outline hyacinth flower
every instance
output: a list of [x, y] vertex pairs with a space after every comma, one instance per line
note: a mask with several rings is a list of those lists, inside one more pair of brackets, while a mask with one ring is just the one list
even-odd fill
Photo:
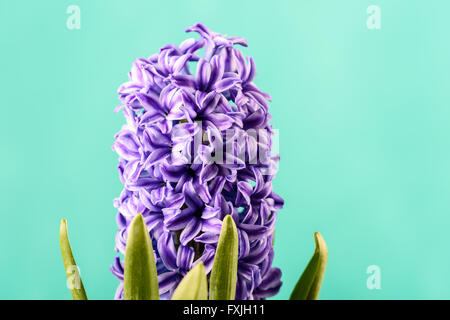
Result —
[[[118, 172], [124, 187], [114, 204], [118, 211], [116, 220], [119, 228], [116, 238], [116, 250], [126, 257], [124, 262], [117, 256], [110, 270], [120, 280], [115, 299], [162, 299], [199, 298], [240, 300], [269, 298], [277, 293], [281, 286], [281, 269], [272, 266], [274, 255], [273, 241], [277, 213], [283, 206], [283, 199], [271, 189], [279, 157], [271, 154], [274, 130], [270, 124], [269, 102], [272, 98], [254, 84], [256, 69], [254, 60], [250, 57], [246, 59], [237, 46], [247, 46], [246, 39], [226, 36], [210, 31], [204, 24], [197, 23], [185, 31], [198, 33], [199, 39], [190, 38], [178, 45], [166, 45], [147, 59], [138, 58], [133, 64], [128, 81], [119, 87], [118, 92], [121, 105], [115, 110], [123, 112], [126, 123], [117, 134], [112, 148], [119, 156]], [[320, 235], [316, 234], [316, 252], [293, 292], [291, 299], [316, 299], [326, 263], [326, 247]], [[67, 272], [66, 260], [75, 265], [66, 234], [62, 233], [61, 246]], [[201, 288], [198, 296], [191, 296], [183, 290], [187, 286]]]
[[[236, 45], [247, 46], [245, 39], [228, 37], [211, 31], [200, 23], [186, 30], [200, 34], [199, 39], [188, 39], [178, 46], [166, 45], [150, 58], [135, 61], [127, 82], [120, 86], [118, 91], [127, 123], [116, 136], [113, 148], [119, 155], [119, 173], [124, 186], [123, 194], [116, 201], [119, 229], [116, 249], [123, 254], [129, 225], [136, 214], [143, 214], [154, 246], [160, 281], [160, 296], [170, 297], [183, 276], [189, 271], [191, 265], [203, 261], [208, 276], [211, 269], [207, 259], [214, 255], [225, 210], [232, 210], [235, 223], [240, 227], [238, 233], [240, 246], [239, 259], [243, 261], [238, 271], [238, 286], [236, 295], [240, 299], [263, 299], [277, 292], [281, 285], [281, 271], [272, 267], [273, 253], [272, 241], [277, 212], [283, 205], [283, 200], [271, 190], [276, 159], [270, 156], [272, 128], [269, 123], [268, 102], [270, 96], [260, 90], [253, 82], [256, 72], [254, 60], [250, 58], [246, 59]], [[182, 206], [169, 204], [162, 209], [160, 204], [175, 196], [182, 200]], [[115, 297], [122, 297], [121, 285]], [[259, 135], [245, 134], [251, 129]], [[113, 267], [113, 273], [118, 274], [117, 268]]]

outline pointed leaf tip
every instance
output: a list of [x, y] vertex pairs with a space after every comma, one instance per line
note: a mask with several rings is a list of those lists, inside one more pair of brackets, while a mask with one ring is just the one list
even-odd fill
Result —
[[66, 219], [62, 219], [61, 221], [59, 233], [60, 248], [67, 278], [67, 285], [70, 289], [73, 300], [87, 300], [87, 297], [82, 280], [72, 252], [68, 236], [67, 225]]
[[236, 226], [231, 216], [232, 215], [227, 215], [223, 221], [211, 274], [210, 279], [210, 292], [209, 296], [210, 300], [234, 300], [235, 296], [237, 279], [238, 247], [238, 235]]
[[159, 294], [157, 273], [153, 249], [148, 230], [142, 215], [138, 213], [131, 223], [129, 230], [126, 247], [124, 273], [124, 300], [159, 300]]
[[327, 246], [323, 238], [319, 232], [314, 232], [314, 239], [316, 248], [312, 257], [306, 268], [297, 283], [291, 295], [290, 300], [317, 300], [319, 295], [325, 272], [328, 259], [328, 251]]
[[207, 281], [206, 274], [203, 262], [201, 260], [195, 267], [190, 270], [182, 280], [176, 289], [172, 297], [172, 300], [208, 300]]

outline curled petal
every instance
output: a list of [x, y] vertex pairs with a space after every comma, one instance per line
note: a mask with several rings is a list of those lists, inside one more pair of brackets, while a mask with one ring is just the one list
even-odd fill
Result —
[[226, 78], [214, 83], [216, 84], [212, 87], [217, 91], [215, 92], [223, 92], [230, 89], [235, 86], [240, 82], [240, 80], [235, 78]]
[[194, 89], [196, 88], [196, 83], [195, 79], [192, 75], [178, 74], [179, 75], [174, 75], [172, 79], [177, 86], [182, 87]]
[[250, 204], [251, 200], [251, 196], [253, 192], [253, 189], [250, 183], [244, 181], [240, 181], [239, 183], [238, 181], [238, 186], [239, 194], [242, 195], [245, 200], [246, 204]]
[[217, 217], [220, 211], [220, 208], [216, 208], [206, 205], [204, 211], [203, 209], [202, 216], [201, 214], [202, 219], [209, 219], [215, 217]]
[[[187, 211], [182, 211], [180, 212], [172, 215], [166, 220], [165, 221], [165, 226], [170, 230], [179, 230], [185, 227], [192, 219], [192, 213]], [[170, 211], [168, 210], [174, 211], [170, 209], [164, 211], [166, 215]]]
[[147, 94], [143, 93], [137, 93], [136, 96], [143, 108], [147, 111], [158, 113], [161, 111], [161, 106], [159, 103], [159, 99], [155, 94], [151, 93]]
[[215, 233], [220, 234], [220, 232], [222, 225], [222, 221], [215, 216], [203, 221], [202, 226], [202, 231], [211, 233]]
[[176, 287], [177, 283], [181, 280], [181, 276], [176, 272], [172, 271], [168, 272], [166, 272], [158, 275], [159, 291], [160, 295], [161, 295]]
[[157, 246], [159, 255], [160, 255], [162, 261], [166, 267], [170, 270], [176, 270], [177, 268], [177, 251], [176, 251], [172, 237], [170, 233], [165, 233], [159, 238]]
[[184, 246], [185, 245], [178, 247], [177, 258], [177, 263], [178, 267], [185, 270], [189, 270], [192, 265], [194, 257], [194, 251], [192, 247]]

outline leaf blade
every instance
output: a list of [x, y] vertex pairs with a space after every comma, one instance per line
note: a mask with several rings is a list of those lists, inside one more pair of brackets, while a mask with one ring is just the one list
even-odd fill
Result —
[[179, 284], [172, 296], [172, 300], [208, 300], [207, 279], [205, 270], [204, 265], [201, 260], [196, 266], [189, 271]]
[[315, 232], [314, 237], [316, 249], [308, 264], [297, 283], [290, 297], [290, 300], [317, 300], [319, 295], [325, 272], [328, 259], [328, 250], [325, 241], [319, 232]]
[[125, 254], [124, 279], [124, 300], [159, 300], [159, 293], [156, 266], [151, 240], [145, 223], [141, 214], [137, 214], [130, 225]]
[[[65, 218], [61, 220], [59, 234], [60, 248], [61, 252], [68, 283], [71, 286], [70, 289], [73, 300], [87, 300], [87, 296], [84, 287], [78, 268], [75, 261], [68, 236], [67, 222]], [[75, 284], [71, 282], [75, 280]]]
[[231, 216], [227, 215], [224, 219], [223, 222], [215, 257], [210, 278], [210, 289], [209, 296], [210, 300], [234, 300], [235, 296], [237, 279], [238, 245], [239, 244], [237, 230], [236, 226]]
[[325, 273], [328, 260], [328, 249], [326, 244], [323, 238], [319, 232], [315, 232], [314, 236], [316, 245], [316, 248], [318, 248], [319, 260], [319, 264], [318, 269], [309, 293], [308, 296], [308, 300], [317, 300], [319, 296], [323, 280]]

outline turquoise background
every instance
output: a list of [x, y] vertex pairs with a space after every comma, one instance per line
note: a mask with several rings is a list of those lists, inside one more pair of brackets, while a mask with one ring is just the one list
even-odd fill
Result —
[[[184, 29], [199, 20], [215, 31], [247, 38], [250, 47], [244, 52], [254, 57], [258, 68], [257, 84], [272, 95], [273, 125], [280, 130], [281, 165], [274, 188], [287, 202], [278, 219], [275, 265], [282, 268], [284, 285], [277, 298], [286, 299], [313, 252], [313, 231], [321, 231], [329, 246], [329, 263], [321, 295], [322, 299], [450, 299], [450, 255], [448, 251], [450, 214], [450, 86], [449, 1], [388, 0], [304, 1], [171, 1], [55, 0], [40, 1], [0, 0], [0, 86], [1, 90], [0, 165], [1, 232], [0, 299], [70, 299], [59, 250], [58, 233], [60, 218], [67, 217], [73, 247], [90, 299], [112, 299], [117, 282], [108, 270], [114, 256], [115, 213], [111, 200], [122, 190], [116, 169], [117, 157], [110, 148], [124, 118], [112, 110], [119, 104], [115, 90], [125, 80], [134, 58], [149, 56], [166, 43], [179, 43], [185, 38]], [[81, 30], [68, 30], [66, 9], [71, 3], [81, 7]], [[368, 30], [366, 8], [373, 3], [381, 8], [381, 30]], [[370, 264], [381, 267], [381, 290], [368, 290], [366, 269]]]

